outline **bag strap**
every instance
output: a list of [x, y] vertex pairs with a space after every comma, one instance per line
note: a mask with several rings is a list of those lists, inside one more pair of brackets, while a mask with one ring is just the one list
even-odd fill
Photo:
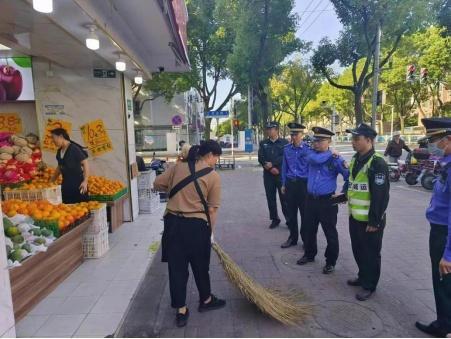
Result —
[[[194, 183], [196, 190], [201, 200], [201, 202], [204, 208], [204, 213], [206, 214], [208, 226], [212, 227], [211, 226], [211, 221], [207, 203], [205, 198], [200, 187], [195, 174], [195, 162], [188, 162], [189, 167]], [[212, 170], [214, 169], [210, 168], [208, 169]]]
[[202, 177], [210, 173], [213, 169], [209, 167], [202, 169], [194, 174], [194, 176], [190, 169], [191, 174], [182, 180], [174, 186], [171, 190], [169, 194], [169, 199], [171, 198], [181, 190], [189, 184], [194, 181], [201, 177]]

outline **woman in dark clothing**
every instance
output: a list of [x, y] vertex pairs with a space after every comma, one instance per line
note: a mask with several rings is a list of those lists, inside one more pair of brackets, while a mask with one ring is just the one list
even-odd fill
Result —
[[66, 130], [62, 128], [58, 128], [51, 131], [52, 138], [54, 143], [58, 148], [56, 157], [58, 164], [54, 175], [52, 181], [56, 180], [61, 173], [62, 177], [62, 197], [63, 203], [69, 204], [74, 203], [78, 203], [83, 201], [87, 201], [89, 167], [87, 159], [88, 155], [82, 146], [70, 140], [70, 138]]

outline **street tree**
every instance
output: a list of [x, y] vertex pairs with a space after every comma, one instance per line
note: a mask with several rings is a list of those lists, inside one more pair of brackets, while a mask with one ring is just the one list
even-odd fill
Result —
[[309, 65], [303, 65], [300, 59], [296, 59], [284, 65], [280, 74], [274, 75], [270, 80], [269, 86], [272, 100], [277, 110], [290, 116], [292, 121], [301, 122], [301, 118], [307, 105], [316, 95], [321, 85], [321, 78], [317, 73], [313, 71]]
[[300, 40], [295, 37], [297, 21], [297, 16], [292, 13], [293, 7], [293, 0], [237, 0], [238, 2], [235, 22], [236, 36], [233, 52], [228, 56], [227, 63], [230, 69], [232, 78], [240, 87], [242, 94], [246, 93], [248, 85], [252, 87], [258, 98], [261, 109], [261, 120], [266, 122], [269, 117], [271, 108], [269, 88], [269, 80], [278, 70], [283, 60], [293, 52], [299, 50], [302, 46]]
[[[239, 92], [234, 82], [226, 89], [227, 93], [221, 102], [218, 102], [219, 83], [229, 78], [229, 71], [226, 65], [226, 61], [233, 48], [235, 36], [234, 26], [227, 23], [229, 17], [224, 14], [229, 12], [228, 5], [232, 11], [236, 1], [190, 0], [187, 3], [189, 18], [187, 29], [188, 33], [188, 44], [189, 58], [191, 65], [191, 71], [186, 73], [158, 73], [146, 83], [146, 88], [165, 97], [169, 102], [176, 93], [184, 92], [191, 87], [197, 91], [202, 100], [205, 112], [215, 109], [220, 110], [225, 107], [233, 95]], [[206, 119], [205, 138], [210, 138], [211, 119]]]
[[[383, 68], [388, 62], [398, 47], [403, 35], [414, 32], [427, 25], [434, 20], [433, 8], [437, 1], [413, 0], [331, 0], [337, 15], [344, 27], [338, 39], [334, 42], [327, 38], [322, 39], [312, 58], [312, 63], [316, 70], [326, 77], [331, 85], [340, 89], [349, 91], [353, 94], [356, 123], [361, 123], [364, 119], [364, 108], [362, 102], [362, 97], [365, 91], [369, 86], [374, 73], [374, 60], [373, 56], [376, 48], [376, 39], [379, 26], [382, 33], [381, 45], [382, 50], [379, 67]], [[352, 83], [348, 85], [343, 85], [334, 81], [332, 67], [337, 61], [343, 67], [351, 66], [352, 74]], [[360, 60], [364, 60], [364, 64], [359, 72], [356, 68]]]

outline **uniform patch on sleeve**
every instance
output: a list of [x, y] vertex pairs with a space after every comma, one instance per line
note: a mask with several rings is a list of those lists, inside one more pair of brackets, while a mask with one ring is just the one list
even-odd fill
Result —
[[378, 173], [376, 174], [375, 175], [375, 180], [374, 180], [376, 185], [383, 185], [385, 183], [386, 177], [384, 173]]

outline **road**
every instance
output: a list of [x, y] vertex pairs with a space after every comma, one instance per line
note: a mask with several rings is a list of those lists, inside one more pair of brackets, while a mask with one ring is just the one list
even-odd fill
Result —
[[[223, 204], [220, 210], [215, 238], [231, 257], [255, 279], [266, 286], [303, 292], [303, 301], [313, 306], [313, 314], [298, 327], [289, 327], [281, 325], [263, 315], [241, 295], [228, 281], [216, 257], [212, 253], [211, 275], [213, 292], [227, 300], [228, 304], [224, 309], [202, 315], [196, 311], [198, 300], [197, 292], [191, 275], [189, 283], [188, 306], [191, 310], [191, 317], [187, 328], [177, 329], [174, 323], [174, 310], [170, 309], [166, 266], [156, 260], [149, 269], [133, 300], [127, 316], [117, 335], [130, 336], [172, 337], [325, 337], [336, 336], [365, 337], [417, 337], [422, 335], [414, 326], [415, 320], [432, 321], [435, 315], [428, 248], [429, 225], [423, 216], [431, 195], [420, 187], [409, 187], [402, 181], [392, 185], [382, 252], [382, 274], [380, 284], [374, 297], [366, 302], [359, 302], [354, 298], [356, 289], [346, 285], [346, 280], [355, 276], [356, 266], [352, 255], [347, 222], [347, 210], [345, 206], [340, 207], [338, 223], [340, 242], [340, 254], [335, 273], [331, 275], [320, 274], [324, 259], [325, 240], [322, 231], [318, 232], [319, 254], [313, 265], [299, 266], [294, 263], [303, 254], [300, 246], [281, 250], [280, 245], [289, 235], [285, 225], [270, 231], [262, 178], [262, 171], [255, 161], [241, 160], [236, 170], [222, 171], [223, 189]], [[348, 159], [354, 154], [348, 145], [337, 145], [337, 149]]]

